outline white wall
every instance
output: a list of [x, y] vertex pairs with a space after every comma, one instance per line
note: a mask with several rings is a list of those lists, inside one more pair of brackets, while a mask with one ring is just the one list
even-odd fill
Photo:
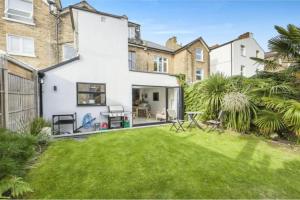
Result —
[[[241, 66], [243, 65], [245, 66], [244, 71], [244, 76], [248, 77], [252, 76], [256, 74], [256, 70], [263, 70], [263, 65], [257, 64], [256, 61], [252, 60], [251, 57], [256, 57], [256, 50], [259, 50], [259, 58], [264, 58], [264, 51], [259, 45], [254, 38], [247, 38], [245, 39], [241, 39], [215, 49], [211, 50], [210, 54], [210, 58], [211, 74], [219, 72], [227, 76], [236, 75], [241, 75]], [[240, 48], [243, 44], [246, 49], [246, 56], [242, 56]], [[230, 54], [232, 50], [232, 55]]]
[[221, 47], [211, 50], [210, 55], [210, 68], [211, 66], [210, 73], [212, 74], [217, 73], [221, 73], [227, 76], [231, 76], [231, 44], [228, 44]]
[[[100, 111], [106, 111], [106, 106], [77, 106], [76, 82], [101, 83], [106, 83], [106, 101], [107, 105], [123, 105], [126, 111], [132, 111], [132, 85], [139, 85], [168, 86], [178, 86], [177, 79], [173, 76], [161, 74], [130, 72], [128, 68], [128, 24], [127, 20], [110, 17], [105, 16], [105, 22], [101, 22], [101, 15], [79, 10], [74, 10], [75, 25], [78, 32], [78, 39], [77, 41], [79, 50], [80, 60], [67, 64], [51, 70], [45, 73], [45, 82], [43, 86], [43, 113], [45, 118], [50, 120], [54, 114], [77, 113], [78, 118], [77, 123], [79, 127], [82, 123], [82, 118], [87, 113], [91, 113], [93, 117], [96, 117], [98, 122], [105, 120], [100, 117]], [[53, 86], [57, 86], [57, 91], [53, 91]]]
[[[151, 114], [154, 115], [163, 111], [165, 111], [166, 105], [166, 89], [161, 87], [155, 87], [153, 88], [141, 88], [140, 90], [141, 94], [147, 94], [147, 98], [145, 98], [145, 101], [147, 101], [151, 107]], [[159, 101], [153, 101], [153, 93], [154, 93], [157, 92], [159, 93]]]
[[[258, 57], [263, 59], [264, 57], [264, 51], [258, 44], [255, 40], [254, 38], [245, 38], [247, 39], [238, 40], [234, 42], [233, 41], [232, 47], [233, 45], [233, 75], [240, 75], [241, 73], [241, 66], [243, 65], [245, 66], [243, 75], [247, 77], [248, 77], [252, 76], [256, 74], [256, 70], [261, 70], [263, 69], [263, 65], [257, 64], [258, 63], [250, 58], [252, 57], [256, 57], [256, 53], [257, 49], [259, 51], [259, 55]], [[242, 56], [241, 53], [241, 45], [244, 45], [246, 49], [246, 56]]]

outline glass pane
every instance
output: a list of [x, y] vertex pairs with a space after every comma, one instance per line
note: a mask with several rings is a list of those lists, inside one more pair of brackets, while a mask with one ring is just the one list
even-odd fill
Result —
[[154, 61], [154, 71], [157, 71], [158, 69], [158, 65], [156, 61]]
[[24, 13], [30, 13], [30, 15], [31, 15], [33, 7], [32, 5], [32, 1], [28, 0], [8, 0], [8, 9], [16, 10], [21, 11]]
[[34, 53], [34, 43], [32, 39], [24, 38], [23, 39], [23, 53], [28, 54], [29, 54], [33, 55]]
[[21, 52], [20, 42], [20, 38], [13, 36], [9, 36], [9, 51], [16, 52]]
[[164, 62], [163, 65], [163, 72], [166, 72], [167, 70], [167, 62]]
[[68, 44], [66, 45], [64, 45], [63, 48], [63, 54], [64, 60], [68, 60], [75, 57], [77, 55], [77, 51], [72, 45]]
[[99, 94], [95, 93], [94, 95], [94, 93], [90, 94], [84, 94], [80, 93], [79, 95], [78, 93], [78, 104], [87, 105], [101, 105], [105, 104], [105, 94]]
[[78, 91], [81, 92], [105, 92], [105, 85], [103, 84], [95, 84], [83, 83], [79, 83], [78, 86]]

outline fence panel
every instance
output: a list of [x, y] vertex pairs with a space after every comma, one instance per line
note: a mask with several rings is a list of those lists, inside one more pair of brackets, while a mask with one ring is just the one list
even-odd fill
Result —
[[29, 122], [35, 118], [37, 113], [36, 106], [36, 93], [35, 84], [34, 80], [29, 80], [12, 74], [8, 74], [8, 121], [7, 128], [14, 131], [24, 131]]

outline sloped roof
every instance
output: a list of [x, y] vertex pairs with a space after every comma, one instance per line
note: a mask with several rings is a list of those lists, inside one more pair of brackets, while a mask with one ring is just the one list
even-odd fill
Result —
[[81, 1], [77, 3], [70, 5], [62, 9], [64, 10], [61, 11], [65, 12], [69, 12], [69, 7], [71, 6], [75, 7], [88, 9], [91, 10], [95, 11], [97, 10], [86, 1], [84, 0], [82, 1]]
[[143, 40], [143, 42], [145, 45], [146, 46], [150, 48], [160, 49], [161, 50], [173, 52], [173, 50], [157, 43], [145, 40]]
[[48, 67], [44, 69], [39, 70], [40, 73], [43, 73], [54, 69], [65, 65], [69, 63], [73, 62], [80, 59], [80, 56], [79, 55], [75, 57], [65, 61], [59, 63]]
[[199, 37], [197, 38], [191, 42], [174, 51], [176, 53], [177, 53], [189, 47], [195, 43], [199, 41], [202, 43], [203, 43], [204, 47], [205, 45], [206, 47], [209, 51], [209, 47], [203, 39], [202, 37]]

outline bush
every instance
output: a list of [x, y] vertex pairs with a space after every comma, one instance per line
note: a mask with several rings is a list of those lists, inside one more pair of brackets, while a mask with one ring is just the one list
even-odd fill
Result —
[[29, 130], [30, 134], [35, 136], [39, 135], [44, 127], [48, 127], [51, 126], [47, 121], [42, 118], [35, 118], [29, 125]]
[[36, 138], [30, 135], [26, 134], [21, 134], [13, 133], [7, 130], [1, 129], [0, 132], [0, 179], [4, 178], [5, 176], [14, 175], [20, 176], [24, 175], [24, 167], [28, 160], [34, 155], [37, 142]]
[[0, 128], [0, 184], [1, 188], [0, 197], [4, 193], [6, 196], [8, 192], [10, 196], [14, 191], [17, 197], [22, 194], [23, 188], [25, 192], [28, 188], [25, 183], [22, 182], [19, 177], [25, 175], [26, 166], [29, 160], [34, 156], [37, 143], [37, 141], [35, 137], [28, 134], [20, 134], [14, 133]]

